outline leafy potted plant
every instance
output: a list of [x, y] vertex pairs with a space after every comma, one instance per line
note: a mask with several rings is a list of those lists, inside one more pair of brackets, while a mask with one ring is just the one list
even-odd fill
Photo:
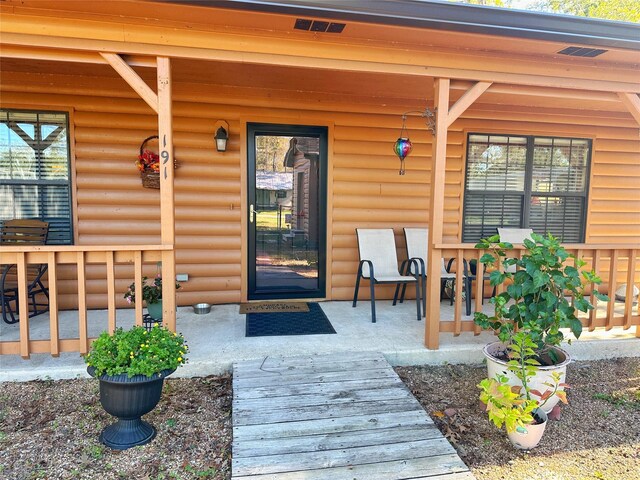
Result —
[[[157, 273], [152, 283], [151, 284], [147, 284], [148, 277], [143, 277], [142, 282], [142, 300], [146, 302], [148, 313], [155, 320], [162, 320], [162, 278], [160, 273]], [[135, 281], [129, 287], [124, 297], [129, 304], [136, 303]], [[180, 284], [176, 281], [176, 289], [180, 289]]]
[[100, 434], [100, 441], [109, 447], [121, 450], [148, 443], [156, 436], [156, 429], [140, 417], [154, 409], [160, 399], [164, 378], [174, 372], [177, 367], [185, 363], [188, 349], [182, 336], [156, 325], [149, 331], [142, 327], [136, 326], [127, 331], [119, 327], [112, 335], [105, 331], [93, 342], [90, 352], [85, 358], [90, 376], [100, 379], [100, 400], [103, 408], [110, 414], [119, 418], [117, 423], [107, 426]]
[[[558, 372], [561, 382], [565, 380], [567, 366], [570, 361], [570, 355], [559, 347], [566, 338], [561, 328], [568, 328], [576, 338], [580, 337], [583, 325], [577, 317], [577, 311], [586, 312], [595, 308], [585, 297], [585, 284], [601, 284], [600, 278], [592, 271], [580, 270], [586, 262], [569, 254], [561, 245], [558, 239], [549, 234], [545, 237], [534, 233], [531, 239], [524, 240], [525, 251], [520, 258], [508, 257], [506, 251], [513, 248], [512, 244], [500, 241], [498, 235], [480, 241], [475, 248], [488, 250], [479, 261], [495, 269], [490, 274], [491, 286], [505, 285], [505, 290], [489, 300], [494, 306], [494, 313], [491, 317], [481, 312], [475, 312], [474, 320], [477, 325], [495, 332], [499, 340], [486, 346], [483, 351], [487, 360], [489, 378], [495, 378], [498, 373], [507, 376], [511, 385], [519, 385], [519, 380], [507, 367], [509, 355], [513, 350], [515, 332], [522, 332], [530, 338], [535, 346], [535, 357], [539, 365], [531, 382], [533, 389], [540, 389], [551, 380], [551, 372]], [[545, 409], [548, 413], [558, 402], [557, 397], [547, 403]], [[593, 294], [603, 301], [608, 301], [608, 297], [594, 290]], [[569, 258], [575, 266], [568, 264]]]
[[543, 393], [538, 390], [531, 388], [530, 380], [536, 374], [539, 364], [536, 359], [535, 344], [529, 335], [522, 331], [513, 335], [509, 353], [508, 370], [520, 380], [521, 385], [515, 386], [509, 384], [508, 376], [499, 373], [494, 377], [483, 379], [478, 386], [481, 390], [480, 399], [485, 405], [490, 420], [500, 429], [504, 425], [510, 440], [515, 447], [521, 449], [530, 449], [537, 446], [544, 432], [548, 418], [543, 406], [555, 398], [560, 399], [563, 403], [567, 403], [566, 394], [563, 389], [569, 387], [562, 383], [558, 372], [552, 372], [550, 381], [544, 383], [546, 389]]

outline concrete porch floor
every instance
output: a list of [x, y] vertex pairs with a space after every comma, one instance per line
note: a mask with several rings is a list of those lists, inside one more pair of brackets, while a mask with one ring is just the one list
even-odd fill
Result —
[[[451, 334], [440, 334], [440, 350], [427, 350], [423, 345], [425, 322], [415, 320], [415, 305], [411, 300], [394, 307], [390, 301], [377, 301], [378, 323], [371, 323], [369, 301], [360, 301], [355, 309], [349, 301], [321, 302], [322, 308], [338, 334], [332, 335], [245, 337], [245, 316], [238, 313], [238, 304], [215, 305], [208, 315], [195, 315], [190, 307], [179, 307], [177, 317], [177, 328], [186, 338], [190, 348], [189, 363], [173, 375], [182, 377], [210, 375], [230, 371], [233, 362], [276, 356], [333, 354], [338, 355], [342, 352], [376, 351], [382, 353], [393, 366], [408, 365], [455, 363], [479, 363], [483, 361], [482, 346], [496, 338], [487, 332], [475, 337], [472, 333], [463, 333], [456, 338]], [[83, 377], [87, 376], [83, 360], [78, 353], [63, 353], [57, 359], [47, 354], [33, 354], [28, 361], [16, 355], [0, 355], [0, 381], [20, 381], [49, 378], [55, 379]], [[635, 356], [640, 356], [640, 339], [635, 338], [635, 329], [615, 328], [608, 332], [600, 329], [590, 333], [585, 331], [580, 340], [566, 347], [574, 359], [581, 360]], [[60, 338], [72, 338], [78, 335], [78, 311], [60, 312]], [[30, 335], [32, 340], [49, 338], [49, 318], [47, 313], [30, 319]], [[94, 337], [107, 328], [107, 311], [91, 309], [88, 313], [90, 337]], [[19, 336], [19, 324], [8, 325], [0, 320], [0, 341], [18, 340]], [[134, 312], [131, 308], [117, 311], [117, 325], [126, 328], [133, 324]], [[442, 318], [453, 318], [453, 310], [448, 301], [442, 301]], [[485, 303], [485, 312], [491, 307]]]

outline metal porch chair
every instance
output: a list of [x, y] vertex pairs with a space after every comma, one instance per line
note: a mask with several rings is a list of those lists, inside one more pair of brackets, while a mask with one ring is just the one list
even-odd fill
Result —
[[[38, 220], [6, 220], [0, 230], [0, 245], [44, 245], [47, 239], [49, 224]], [[49, 303], [49, 296], [48, 289], [42, 281], [48, 267], [47, 263], [37, 265], [28, 265], [27, 270], [27, 295], [30, 301], [29, 318], [48, 311]], [[2, 316], [5, 323], [14, 324], [20, 320], [15, 316], [18, 311], [18, 285], [15, 265], [4, 265], [0, 282], [0, 304], [2, 308]], [[47, 299], [47, 303], [39, 303], [36, 297], [42, 293]]]
[[[500, 242], [507, 242], [513, 244], [523, 244], [525, 239], [531, 239], [531, 235], [533, 234], [533, 229], [511, 228], [497, 228], [497, 231], [500, 238]], [[505, 271], [512, 273], [516, 273], [516, 266], [511, 264]]]
[[[400, 272], [406, 274], [417, 275], [421, 284], [423, 305], [423, 310], [426, 314], [426, 280], [428, 261], [428, 228], [403, 228], [408, 259], [403, 262]], [[441, 284], [440, 295], [440, 300], [442, 300], [444, 289], [447, 281], [451, 282], [452, 290], [455, 295], [456, 287], [455, 283], [456, 277], [456, 273], [450, 273], [445, 266], [444, 258], [441, 258], [440, 280]], [[466, 288], [465, 304], [466, 308], [466, 314], [470, 316], [471, 310], [471, 303], [470, 288]], [[469, 286], [467, 271], [466, 272], [466, 261], [464, 266], [465, 270], [462, 279], [464, 285]], [[404, 300], [406, 284], [402, 289], [400, 300], [401, 304]], [[453, 304], [454, 295], [451, 295], [451, 304]], [[418, 267], [417, 272], [414, 267]]]
[[[399, 272], [396, 250], [394, 233], [392, 229], [356, 229], [359, 254], [359, 263], [352, 307], [356, 307], [360, 282], [362, 278], [370, 280], [370, 288], [372, 323], [376, 323], [375, 300], [375, 284], [402, 284], [415, 283], [416, 289], [417, 320], [421, 320], [421, 304], [419, 283], [417, 276], [403, 275]], [[393, 306], [397, 303], [398, 287], [394, 295]], [[416, 264], [413, 271], [419, 272]]]

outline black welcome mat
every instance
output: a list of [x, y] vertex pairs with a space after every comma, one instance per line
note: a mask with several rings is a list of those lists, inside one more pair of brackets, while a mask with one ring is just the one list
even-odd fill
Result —
[[322, 310], [318, 303], [308, 303], [309, 308], [309, 312], [288, 312], [250, 313], [246, 315], [246, 337], [268, 336], [306, 335], [321, 334], [336, 334], [335, 330]]

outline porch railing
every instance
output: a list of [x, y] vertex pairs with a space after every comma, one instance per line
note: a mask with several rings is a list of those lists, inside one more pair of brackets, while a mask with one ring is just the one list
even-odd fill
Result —
[[[594, 269], [604, 282], [600, 285], [588, 285], [591, 303], [597, 308], [580, 317], [585, 327], [592, 331], [599, 327], [609, 330], [616, 326], [627, 330], [636, 325], [636, 336], [640, 337], [640, 301], [634, 305], [633, 286], [640, 284], [639, 249], [628, 245], [569, 244], [564, 246], [569, 252], [586, 261], [585, 269]], [[465, 292], [472, 295], [475, 313], [483, 310], [482, 302], [475, 299], [489, 296], [493, 290], [488, 280], [483, 280], [483, 267], [479, 260], [486, 251], [475, 249], [472, 244], [443, 244], [436, 246], [433, 252], [435, 262], [440, 262], [440, 258], [451, 259], [456, 271], [456, 285], [462, 285], [464, 269], [457, 267], [474, 260], [478, 265], [471, 292]], [[462, 332], [472, 332], [477, 335], [482, 331], [473, 322], [473, 311], [470, 317], [463, 318], [463, 302], [462, 295], [455, 295], [453, 318], [443, 318], [440, 314], [436, 318], [428, 319], [427, 329], [435, 329], [442, 333], [451, 333], [457, 337]], [[625, 299], [624, 304], [615, 301], [615, 291], [622, 283], [626, 283]], [[609, 295], [611, 301], [605, 304], [599, 301], [591, 292], [596, 289]], [[525, 247], [515, 245], [513, 249], [507, 252], [507, 256], [520, 257]], [[432, 344], [428, 348], [439, 348]], [[440, 302], [436, 302], [440, 311]]]
[[[171, 246], [153, 245], [119, 246], [46, 246], [0, 247], [0, 271], [7, 265], [16, 265], [18, 290], [19, 341], [0, 341], [0, 354], [18, 354], [27, 359], [31, 353], [50, 353], [54, 356], [58, 356], [60, 352], [74, 352], [87, 353], [92, 339], [88, 335], [87, 310], [87, 265], [97, 264], [106, 266], [106, 285], [108, 316], [108, 331], [113, 332], [116, 327], [116, 311], [115, 266], [119, 264], [133, 265], [135, 289], [137, 293], [142, 291], [143, 265], [161, 261], [163, 251], [173, 250]], [[27, 265], [46, 264], [48, 268], [47, 283], [49, 294], [49, 326], [50, 334], [48, 340], [29, 340], [29, 309], [27, 285]], [[66, 268], [67, 265], [75, 266], [77, 271], [77, 302], [79, 337], [61, 339], [59, 333], [59, 288], [59, 267]], [[142, 326], [142, 302], [135, 302], [135, 323]]]

